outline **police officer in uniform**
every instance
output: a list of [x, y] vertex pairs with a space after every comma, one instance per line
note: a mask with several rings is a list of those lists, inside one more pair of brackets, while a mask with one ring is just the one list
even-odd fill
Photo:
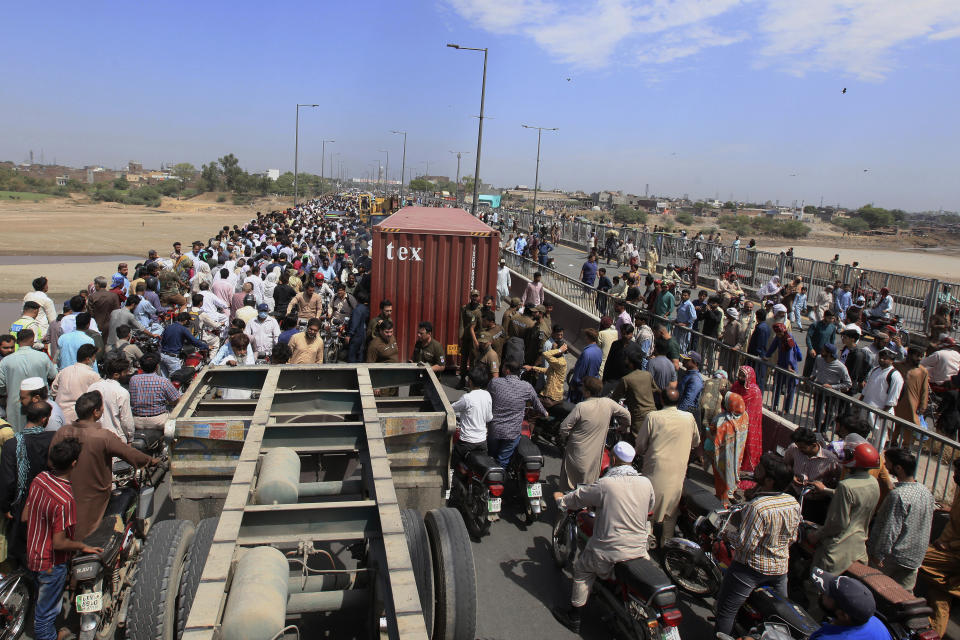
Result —
[[530, 305], [525, 308], [524, 313], [517, 313], [513, 315], [508, 326], [507, 332], [509, 338], [518, 337], [522, 339], [526, 342], [526, 338], [529, 330], [535, 326], [536, 322], [533, 317], [534, 311], [534, 306]]
[[[366, 362], [371, 363], [395, 363], [399, 362], [398, 346], [394, 334], [394, 325], [392, 320], [384, 319], [380, 323], [378, 328], [371, 340], [367, 350]], [[398, 387], [375, 390], [375, 395], [386, 396], [398, 396]]]
[[470, 301], [461, 308], [460, 317], [461, 330], [460, 339], [460, 382], [457, 389], [465, 388], [467, 373], [472, 365], [476, 362], [478, 345], [476, 334], [479, 330], [480, 322], [480, 316], [482, 308], [480, 304], [480, 292], [473, 289], [470, 293]]
[[478, 351], [479, 359], [477, 365], [485, 370], [489, 374], [490, 380], [499, 377], [499, 364], [500, 360], [496, 352], [491, 346], [491, 337], [486, 331], [481, 331], [478, 337], [479, 346]]
[[521, 301], [520, 298], [512, 297], [508, 299], [509, 307], [505, 311], [502, 320], [502, 325], [504, 332], [508, 334], [510, 325], [513, 317], [520, 312]]
[[502, 350], [507, 338], [506, 333], [495, 321], [495, 315], [492, 311], [486, 310], [481, 314], [481, 326], [483, 331], [489, 334], [491, 347], [497, 354], [498, 358], [502, 359]]
[[376, 331], [380, 324], [386, 320], [392, 320], [393, 305], [391, 301], [385, 299], [380, 302], [380, 313], [369, 321], [367, 328], [367, 340], [369, 341], [372, 337], [376, 335]]
[[[413, 349], [412, 362], [429, 366], [438, 375], [442, 373], [445, 367], [445, 361], [443, 347], [433, 336], [434, 329], [432, 323], [423, 320], [418, 326], [417, 339]], [[411, 386], [410, 395], [423, 395], [423, 384], [416, 384]]]

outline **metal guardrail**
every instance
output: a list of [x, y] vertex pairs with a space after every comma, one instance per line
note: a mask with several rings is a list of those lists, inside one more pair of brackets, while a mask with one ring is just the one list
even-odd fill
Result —
[[[518, 222], [518, 227], [528, 230], [543, 227], [549, 229], [556, 225], [563, 241], [589, 248], [592, 234], [596, 234], [598, 247], [602, 247], [607, 231], [616, 231], [622, 240], [632, 242], [645, 260], [647, 249], [656, 243], [660, 263], [687, 264], [698, 250], [705, 256], [700, 268], [701, 275], [719, 277], [732, 268], [748, 286], [758, 287], [775, 275], [779, 275], [784, 282], [801, 275], [808, 288], [808, 304], [812, 306], [819, 292], [837, 280], [854, 285], [858, 274], [864, 274], [860, 284], [865, 292], [874, 292], [886, 286], [895, 299], [895, 312], [900, 317], [905, 329], [913, 333], [926, 333], [932, 316], [936, 311], [938, 295], [946, 285], [953, 300], [951, 307], [960, 306], [960, 284], [941, 282], [940, 280], [862, 268], [776, 253], [699, 241], [670, 234], [645, 232], [637, 228], [600, 224], [526, 213], [507, 214]], [[950, 331], [953, 336], [960, 338], [960, 323]]]
[[[701, 372], [707, 377], [719, 369], [725, 369], [732, 381], [739, 366], [748, 365], [758, 371], [758, 382], [764, 390], [763, 407], [799, 427], [807, 427], [822, 431], [830, 438], [834, 435], [835, 417], [844, 411], [857, 411], [875, 426], [870, 440], [879, 447], [901, 440], [919, 459], [917, 478], [928, 486], [938, 500], [947, 501], [953, 496], [951, 461], [960, 456], [960, 443], [933, 431], [923, 429], [914, 424], [868, 405], [849, 395], [822, 386], [791, 371], [779, 368], [770, 362], [729, 347], [718, 340], [685, 328], [673, 329], [691, 333], [691, 342], [703, 358]], [[613, 309], [613, 297], [564, 274], [550, 269], [510, 251], [502, 251], [501, 255], [512, 270], [528, 278], [539, 270], [545, 288], [586, 310]], [[657, 316], [636, 305], [628, 304], [627, 309], [633, 318], [641, 314], [652, 324], [664, 324], [673, 327], [673, 320]]]

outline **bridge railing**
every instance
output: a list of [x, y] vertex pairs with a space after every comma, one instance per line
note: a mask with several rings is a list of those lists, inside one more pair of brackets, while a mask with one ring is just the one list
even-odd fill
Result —
[[[960, 317], [960, 285], [911, 275], [860, 268], [824, 261], [746, 248], [695, 240], [671, 234], [645, 232], [640, 229], [525, 213], [507, 214], [524, 230], [559, 228], [562, 241], [589, 248], [592, 233], [596, 235], [598, 247], [602, 247], [608, 231], [615, 231], [621, 240], [633, 242], [644, 260], [649, 247], [656, 245], [660, 263], [688, 264], [698, 250], [703, 254], [704, 260], [700, 267], [700, 275], [720, 277], [732, 268], [747, 286], [758, 287], [777, 274], [785, 284], [796, 276], [802, 276], [808, 288], [808, 304], [812, 306], [817, 294], [837, 280], [851, 285], [854, 295], [862, 292], [868, 297], [886, 286], [894, 297], [894, 312], [900, 317], [905, 329], [913, 333], [927, 333], [931, 317], [936, 311], [938, 296], [945, 287], [952, 299], [950, 307], [959, 307], [956, 315]], [[949, 331], [955, 338], [960, 338], [960, 320]], [[931, 258], [918, 253], [918, 260]]]
[[[746, 353], [696, 331], [676, 326], [672, 320], [657, 316], [637, 305], [627, 304], [627, 311], [635, 318], [641, 315], [650, 326], [666, 325], [674, 336], [689, 332], [689, 343], [702, 357], [701, 371], [706, 377], [723, 368], [732, 382], [740, 365], [753, 366], [763, 393], [763, 406], [795, 425], [821, 431], [829, 439], [835, 436], [836, 416], [851, 412], [858, 413], [873, 426], [870, 440], [879, 448], [897, 443], [911, 450], [919, 459], [917, 478], [928, 486], [938, 500], [945, 501], [953, 498], [951, 462], [960, 456], [960, 443], [934, 431], [926, 429], [869, 405], [850, 395], [819, 385], [795, 372], [777, 367], [769, 361]], [[510, 251], [502, 251], [501, 255], [513, 271], [529, 279], [539, 271], [546, 289], [592, 314], [612, 315], [614, 298], [562, 273], [550, 269]]]

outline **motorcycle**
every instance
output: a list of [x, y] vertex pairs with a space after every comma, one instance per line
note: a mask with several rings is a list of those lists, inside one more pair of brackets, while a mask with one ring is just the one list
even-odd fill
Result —
[[[641, 640], [681, 640], [678, 626], [682, 619], [676, 587], [658, 566], [651, 560], [643, 557], [616, 563], [611, 579], [597, 579], [593, 593], [609, 614], [603, 617], [612, 627], [617, 637]], [[592, 535], [596, 514], [586, 508], [577, 511], [569, 510], [561, 514], [553, 530], [552, 541], [552, 553], [558, 567], [565, 568], [572, 566], [577, 553], [582, 551]]]
[[[923, 598], [917, 598], [898, 583], [879, 570], [859, 562], [854, 562], [843, 574], [858, 580], [868, 587], [874, 596], [877, 608], [876, 616], [884, 623], [893, 640], [936, 640], [939, 636], [930, 624], [931, 609]], [[807, 533], [820, 527], [814, 523], [803, 521], [800, 527], [800, 540], [791, 548], [790, 561], [790, 576], [793, 581], [809, 579], [815, 546], [807, 542]], [[811, 489], [806, 487], [801, 493], [801, 507], [803, 499]]]
[[565, 442], [559, 432], [560, 425], [572, 409], [572, 404], [565, 402], [561, 402], [548, 409], [548, 416], [544, 417], [530, 409], [526, 413], [524, 425], [530, 425], [530, 438], [534, 444], [546, 443], [551, 445], [562, 453]]
[[24, 570], [17, 570], [0, 576], [0, 640], [17, 640], [24, 632], [28, 618], [28, 614], [34, 605], [35, 593], [35, 588], [28, 573]]
[[[713, 506], [704, 514], [697, 516], [692, 528], [693, 535], [689, 539], [673, 537], [663, 545], [663, 566], [668, 576], [683, 590], [698, 596], [714, 596], [719, 592], [724, 572], [733, 562], [734, 550], [723, 534], [729, 528], [739, 526], [739, 515], [747, 504], [739, 504], [726, 508], [711, 494], [714, 501]], [[777, 622], [787, 627], [794, 638], [808, 638], [818, 627], [816, 621], [802, 608], [782, 596], [768, 585], [755, 588], [736, 615], [735, 628], [740, 635], [767, 621]], [[681, 508], [681, 520], [689, 521], [693, 509], [700, 509], [711, 504], [702, 493], [692, 493], [698, 498]], [[687, 527], [681, 526], [681, 532]]]
[[506, 476], [505, 470], [491, 457], [481, 450], [468, 453], [465, 458], [455, 455], [451, 470], [449, 506], [457, 508], [461, 513], [469, 533], [475, 538], [480, 538], [487, 534], [492, 522], [499, 519]]
[[540, 481], [540, 476], [543, 465], [543, 457], [538, 447], [531, 440], [531, 433], [528, 421], [523, 421], [520, 440], [512, 456], [506, 471], [507, 479], [518, 501], [522, 501], [524, 508], [524, 515], [525, 523], [529, 525], [538, 520], [545, 507], [542, 497], [542, 485]]
[[870, 333], [880, 330], [886, 331], [888, 333], [893, 332], [899, 336], [901, 344], [904, 348], [909, 347], [910, 337], [909, 332], [904, 329], [901, 319], [898, 315], [894, 315], [889, 318], [880, 317], [878, 318], [872, 317], [867, 314], [865, 320], [869, 326]]
[[[152, 519], [155, 487], [159, 486], [166, 471], [165, 463], [153, 470], [137, 470], [123, 461], [114, 464], [114, 487], [103, 518], [97, 529], [84, 540], [87, 545], [104, 548], [101, 554], [78, 554], [71, 560], [68, 584], [69, 600], [80, 618], [79, 640], [92, 640], [96, 638], [112, 638], [121, 622], [125, 620], [136, 575], [137, 562]], [[132, 446], [154, 457], [162, 456], [164, 445], [162, 431], [136, 431]]]
[[324, 342], [324, 362], [329, 363], [335, 363], [339, 361], [341, 350], [344, 345], [343, 337], [346, 326], [344, 319], [335, 317], [324, 321], [321, 332], [321, 336]]
[[181, 368], [170, 374], [170, 380], [177, 389], [186, 389], [195, 378], [197, 374], [209, 357], [209, 351], [199, 351], [193, 345], [187, 344], [182, 347], [180, 354], [180, 359], [182, 363]]

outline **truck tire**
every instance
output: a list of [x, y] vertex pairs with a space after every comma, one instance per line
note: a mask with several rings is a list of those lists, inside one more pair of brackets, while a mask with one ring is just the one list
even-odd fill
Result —
[[476, 575], [470, 538], [460, 514], [452, 508], [437, 508], [427, 512], [424, 519], [430, 542], [434, 580], [435, 605], [432, 640], [471, 640], [475, 639], [477, 604]]
[[211, 546], [219, 518], [208, 518], [200, 522], [196, 529], [194, 538], [187, 555], [180, 583], [176, 616], [176, 639], [180, 639], [187, 622], [194, 598], [196, 594], [205, 562]]
[[426, 630], [429, 636], [432, 632], [434, 613], [434, 585], [432, 559], [429, 539], [425, 524], [418, 511], [411, 509], [403, 509], [400, 513], [423, 613]]
[[195, 527], [191, 522], [182, 520], [169, 520], [155, 523], [149, 533], [137, 567], [136, 579], [130, 598], [126, 636], [127, 640], [173, 640], [176, 636], [176, 617], [178, 593], [188, 552], [195, 535]]

